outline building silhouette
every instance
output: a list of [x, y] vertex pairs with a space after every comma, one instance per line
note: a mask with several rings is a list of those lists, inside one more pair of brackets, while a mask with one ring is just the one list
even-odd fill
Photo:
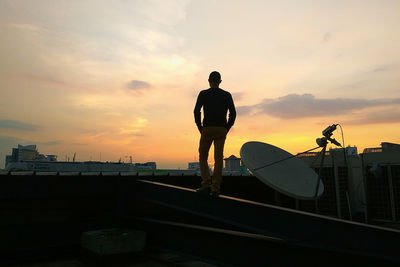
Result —
[[232, 155], [229, 157], [224, 159], [225, 163], [225, 166], [224, 171], [230, 171], [239, 172], [241, 169], [241, 159], [236, 157], [237, 156]]

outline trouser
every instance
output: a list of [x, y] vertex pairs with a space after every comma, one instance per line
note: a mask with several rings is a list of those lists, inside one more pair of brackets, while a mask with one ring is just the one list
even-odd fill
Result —
[[[227, 129], [224, 127], [217, 127], [211, 126], [209, 127], [205, 127], [202, 129], [199, 147], [199, 161], [202, 180], [202, 187], [211, 187], [211, 190], [219, 192], [222, 180], [223, 153], [224, 145], [227, 133]], [[211, 180], [208, 163], [207, 164], [209, 151], [211, 145], [214, 141], [214, 158], [215, 162], [213, 175], [212, 182]]]

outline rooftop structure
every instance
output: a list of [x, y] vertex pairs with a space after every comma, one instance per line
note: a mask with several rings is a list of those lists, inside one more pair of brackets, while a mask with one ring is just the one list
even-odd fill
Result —
[[387, 142], [382, 142], [381, 145], [381, 147], [369, 148], [365, 148], [363, 152], [364, 153], [384, 152], [400, 152], [400, 144], [398, 144]]
[[241, 159], [236, 157], [237, 156], [232, 155], [229, 157], [224, 159], [225, 163], [225, 166], [224, 171], [231, 171], [240, 172], [241, 168]]
[[147, 162], [145, 163], [135, 163], [134, 166], [135, 170], [156, 170], [157, 168], [156, 162]]
[[7, 166], [9, 163], [13, 163], [25, 161], [48, 161], [53, 162], [57, 161], [57, 156], [55, 155], [48, 155], [40, 154], [37, 149], [36, 145], [27, 145], [25, 146], [18, 144], [18, 147], [12, 149], [12, 154], [10, 155], [6, 155], [6, 157], [5, 166], [7, 170]]
[[194, 162], [189, 162], [188, 165], [188, 170], [196, 171], [200, 171], [200, 166], [198, 161]]
[[383, 142], [379, 148], [366, 148], [361, 155], [364, 177], [364, 184], [366, 200], [365, 201], [367, 220], [373, 223], [389, 223], [398, 224], [400, 217], [400, 145], [386, 142]]
[[[45, 155], [38, 152], [36, 145], [28, 145], [26, 146], [18, 145], [18, 147], [12, 149], [12, 155], [6, 155], [6, 170], [11, 171], [26, 171], [59, 172], [107, 172], [135, 171], [134, 167], [132, 163], [112, 162], [87, 161], [81, 162], [75, 162], [75, 154], [72, 162], [62, 161], [57, 161], [57, 155]], [[155, 169], [156, 165], [155, 162], [150, 162], [145, 166], [149, 166], [150, 169]]]
[[[347, 146], [345, 149], [346, 154], [351, 156], [352, 155], [358, 155], [358, 151], [356, 146]], [[329, 150], [336, 151], [343, 151], [343, 148], [332, 148]]]

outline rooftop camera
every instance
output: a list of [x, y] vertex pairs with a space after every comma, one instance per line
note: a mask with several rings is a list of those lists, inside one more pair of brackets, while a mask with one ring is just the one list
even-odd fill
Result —
[[326, 137], [326, 138], [330, 138], [331, 135], [332, 137], [333, 131], [337, 130], [336, 129], [338, 124], [334, 124], [330, 126], [329, 126], [324, 130], [322, 131], [322, 135]]
[[341, 147], [341, 144], [333, 138], [331, 138], [331, 137], [333, 133], [336, 129], [338, 124], [331, 124], [333, 125], [329, 126], [324, 130], [322, 132], [323, 137], [322, 138], [318, 138], [316, 139], [316, 143], [321, 147], [325, 147], [329, 141], [337, 146]]

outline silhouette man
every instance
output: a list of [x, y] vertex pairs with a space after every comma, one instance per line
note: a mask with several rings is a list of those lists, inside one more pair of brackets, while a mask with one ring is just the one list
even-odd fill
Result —
[[[202, 194], [208, 194], [212, 196], [218, 196], [220, 192], [220, 188], [222, 180], [223, 150], [226, 136], [235, 121], [236, 116], [236, 112], [233, 100], [230, 93], [218, 87], [222, 81], [220, 73], [213, 70], [210, 74], [208, 79], [210, 87], [209, 89], [203, 90], [199, 93], [194, 110], [194, 114], [195, 122], [201, 134], [199, 149], [199, 159], [202, 182], [201, 187], [195, 191]], [[212, 181], [211, 179], [207, 161], [210, 147], [214, 141], [214, 156], [215, 164]], [[201, 110], [202, 106], [204, 114], [203, 123], [201, 121]], [[229, 111], [229, 119], [226, 118], [228, 109]]]

